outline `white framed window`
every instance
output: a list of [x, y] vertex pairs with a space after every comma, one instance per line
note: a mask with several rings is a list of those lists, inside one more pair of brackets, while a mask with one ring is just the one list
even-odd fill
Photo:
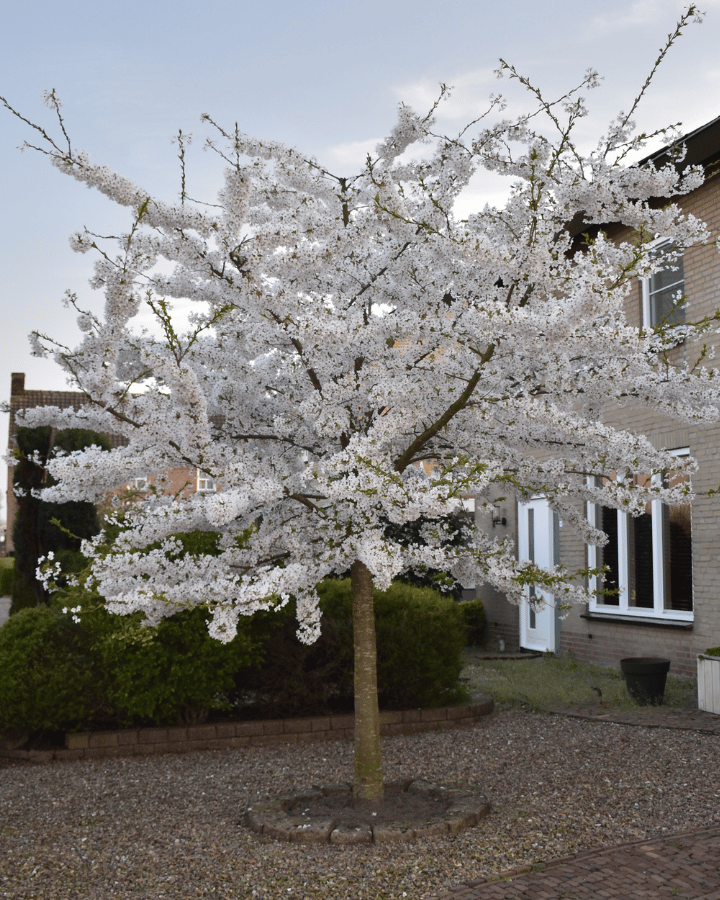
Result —
[[652, 243], [651, 256], [665, 261], [661, 269], [653, 275], [641, 280], [642, 294], [643, 326], [649, 328], [662, 324], [677, 325], [685, 323], [685, 307], [676, 303], [684, 294], [684, 269], [682, 253], [671, 240], [661, 238]]
[[198, 469], [197, 472], [197, 492], [211, 492], [216, 490], [216, 485], [214, 480], [205, 473]]
[[[603, 577], [592, 576], [589, 587], [594, 594], [589, 610], [626, 617], [650, 617], [670, 620], [693, 621], [692, 531], [690, 503], [668, 507], [657, 500], [649, 501], [642, 516], [633, 517], [626, 513], [594, 504], [588, 504], [588, 518], [591, 524], [608, 534], [608, 543], [603, 547], [588, 546], [588, 564], [590, 568], [606, 566], [610, 571]], [[653, 475], [653, 482], [658, 483], [664, 477], [668, 486], [675, 487], [687, 480], [687, 475], [679, 473], [671, 476]], [[688, 448], [671, 451], [676, 456], [688, 456]]]
[[128, 485], [128, 489], [136, 491], [146, 491], [148, 487], [148, 477], [136, 477]]

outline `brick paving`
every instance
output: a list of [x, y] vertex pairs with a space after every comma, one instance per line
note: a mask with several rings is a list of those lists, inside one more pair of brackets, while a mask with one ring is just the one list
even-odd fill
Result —
[[583, 853], [532, 867], [532, 871], [524, 870], [458, 889], [438, 900], [658, 900], [675, 897], [679, 900], [720, 900], [720, 829], [716, 827]]
[[[720, 829], [716, 826], [586, 852], [540, 864], [479, 882], [468, 883], [437, 900], [660, 900], [665, 897], [683, 900], [720, 900]], [[720, 735], [720, 717], [697, 710], [667, 709], [660, 707], [624, 711], [597, 705], [557, 708], [554, 713], [602, 723], [612, 722], [634, 726], [676, 728]]]

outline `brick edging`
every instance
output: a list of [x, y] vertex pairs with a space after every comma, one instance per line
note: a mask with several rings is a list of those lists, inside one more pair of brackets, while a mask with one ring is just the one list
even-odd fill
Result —
[[[42, 763], [57, 760], [101, 759], [111, 757], [144, 756], [201, 750], [237, 749], [281, 744], [350, 739], [354, 736], [354, 713], [306, 718], [227, 722], [189, 726], [132, 729], [116, 731], [65, 733], [65, 747], [52, 750], [20, 750], [0, 749], [0, 756]], [[480, 717], [491, 714], [495, 706], [491, 698], [483, 698], [468, 704], [430, 709], [417, 709], [401, 711], [385, 711], [380, 713], [381, 735], [385, 736], [472, 726]]]
[[[720, 736], [720, 718], [714, 714], [701, 711], [699, 715], [711, 717], [710, 722], [714, 719], [719, 724], [716, 728], [704, 727], [700, 723], [693, 724], [685, 724], [681, 721], [670, 718], [662, 719], [662, 710], [656, 713], [657, 718], [652, 719], [641, 716], [633, 716], [631, 712], [627, 713], [619, 712], [613, 716], [613, 711], [608, 710], [607, 714], [592, 714], [592, 710], [597, 710], [598, 706], [587, 706], [585, 711], [580, 707], [555, 707], [548, 710], [550, 714], [576, 719], [597, 724], [612, 724], [632, 727], [655, 728], [661, 728], [675, 730], [690, 731], [701, 734]], [[697, 715], [697, 711], [692, 710], [692, 715]], [[648, 709], [650, 715], [655, 714]]]

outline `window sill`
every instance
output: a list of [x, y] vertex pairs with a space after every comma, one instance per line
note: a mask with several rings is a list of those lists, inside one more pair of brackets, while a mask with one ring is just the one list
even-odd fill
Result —
[[692, 630], [694, 624], [692, 620], [682, 619], [674, 619], [646, 616], [639, 616], [600, 612], [598, 611], [590, 611], [581, 614], [581, 618], [595, 621], [610, 622], [618, 624], [632, 625], [653, 626], [686, 630]]

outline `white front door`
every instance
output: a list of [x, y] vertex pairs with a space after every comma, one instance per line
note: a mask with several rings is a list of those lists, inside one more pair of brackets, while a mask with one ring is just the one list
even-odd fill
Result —
[[[552, 568], [556, 561], [556, 546], [554, 514], [546, 499], [540, 498], [519, 505], [519, 535], [518, 548], [520, 560], [528, 560], [542, 567]], [[534, 586], [527, 586], [525, 590], [526, 599], [521, 602], [520, 611], [520, 644], [523, 648], [545, 652], [556, 652], [556, 601], [553, 595]]]

